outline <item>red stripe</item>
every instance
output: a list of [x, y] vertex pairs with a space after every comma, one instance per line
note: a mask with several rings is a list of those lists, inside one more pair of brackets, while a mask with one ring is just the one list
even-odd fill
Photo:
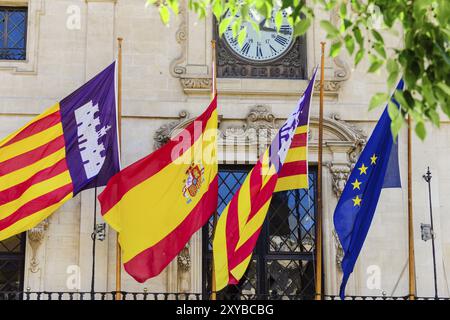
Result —
[[0, 177], [25, 167], [30, 165], [50, 155], [59, 150], [65, 146], [64, 136], [62, 135], [57, 138], [44, 145], [41, 146], [35, 149], [12, 158], [0, 163]]
[[43, 118], [31, 124], [18, 133], [18, 134], [4, 145], [1, 147], [4, 147], [12, 144], [31, 136], [43, 131], [55, 125], [61, 121], [60, 111], [58, 110], [51, 114], [50, 114]]
[[261, 189], [262, 183], [262, 174], [263, 176], [262, 168], [262, 164], [259, 160], [253, 169], [250, 173], [250, 193], [251, 213], [253, 210], [254, 204], [252, 200], [256, 198]]
[[233, 259], [229, 259], [228, 264], [228, 268], [230, 271], [230, 275], [232, 270], [247, 258], [253, 251], [256, 245], [261, 229], [260, 227], [238, 250], [236, 250], [232, 258]]
[[218, 187], [217, 175], [211, 183], [207, 192], [203, 195], [201, 200], [183, 221], [180, 225], [179, 225], [169, 234], [155, 245], [143, 251], [124, 264], [125, 270], [138, 282], [143, 283], [148, 279], [157, 276], [177, 255], [185, 246], [193, 234], [203, 226], [208, 220], [217, 207]]
[[37, 212], [57, 203], [73, 191], [72, 183], [70, 183], [35, 199], [25, 204], [12, 214], [5, 218], [0, 221], [0, 231], [5, 229], [11, 226], [20, 220], [32, 215]]
[[274, 189], [275, 189], [278, 178], [276, 175], [273, 175], [261, 190], [257, 197], [256, 197], [250, 201], [252, 201], [252, 210], [248, 218], [247, 222], [249, 222], [258, 212], [265, 204], [265, 203], [271, 199]]
[[63, 172], [68, 170], [67, 166], [66, 159], [62, 159], [52, 166], [42, 170], [38, 172], [31, 177], [25, 181], [5, 190], [0, 191], [0, 205], [4, 204], [17, 199], [28, 189], [33, 185], [51, 178]]
[[307, 133], [302, 133], [294, 135], [290, 148], [302, 147], [307, 145]]
[[282, 168], [280, 172], [279, 171], [279, 176], [280, 178], [290, 176], [298, 175], [307, 173], [307, 162], [306, 160], [303, 160], [299, 161], [291, 162], [287, 163], [284, 163]]
[[230, 203], [228, 210], [227, 219], [225, 228], [227, 248], [227, 254], [228, 260], [232, 259], [236, 247], [240, 237], [239, 230], [239, 213], [238, 209], [239, 197], [241, 188], [240, 187], [233, 197]]
[[[109, 181], [104, 191], [100, 194], [98, 198], [101, 204], [101, 210], [102, 216], [118, 203], [128, 191], [141, 183], [160, 171], [168, 165], [173, 162], [174, 158], [171, 154], [177, 151], [177, 157], [182, 155], [188, 149], [186, 146], [190, 147], [202, 135], [207, 123], [216, 107], [217, 97], [215, 97], [205, 112], [201, 115], [184, 130], [162, 147], [154, 152], [124, 169], [112, 177]], [[189, 136], [188, 141], [184, 141], [183, 137]], [[201, 121], [201, 128], [197, 125]], [[185, 146], [182, 151], [180, 146]]]

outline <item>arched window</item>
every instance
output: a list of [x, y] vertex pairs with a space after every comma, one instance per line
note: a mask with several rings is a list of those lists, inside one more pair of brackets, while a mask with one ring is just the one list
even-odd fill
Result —
[[[261, 298], [284, 299], [313, 299], [315, 290], [314, 285], [315, 216], [316, 208], [316, 189], [317, 171], [315, 167], [309, 167], [309, 190], [302, 189], [276, 193], [273, 196], [269, 211], [262, 230], [249, 267], [238, 285], [228, 287], [218, 293], [218, 298], [227, 299], [250, 299]], [[222, 212], [227, 204], [243, 182], [251, 168], [250, 166], [227, 166], [219, 166], [219, 192], [218, 215]], [[203, 229], [203, 274], [207, 276], [203, 277], [203, 293], [207, 297], [211, 290], [211, 268], [213, 219]]]

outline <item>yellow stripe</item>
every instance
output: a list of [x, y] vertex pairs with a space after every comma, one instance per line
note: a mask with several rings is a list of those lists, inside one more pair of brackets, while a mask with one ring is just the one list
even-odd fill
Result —
[[274, 192], [278, 192], [282, 191], [300, 189], [308, 189], [308, 175], [306, 174], [300, 174], [302, 175], [297, 175], [279, 178], [275, 189]]
[[219, 219], [218, 219], [214, 235], [213, 244], [213, 253], [214, 267], [216, 286], [216, 290], [220, 290], [228, 285], [229, 277], [228, 263], [227, 242], [226, 229], [229, 204], [222, 213]]
[[241, 233], [239, 239], [239, 240], [236, 246], [236, 250], [238, 249], [249, 240], [258, 229], [261, 228], [262, 224], [263, 224], [269, 208], [272, 196], [266, 202], [260, 209], [252, 218], [246, 225], [244, 229]]
[[49, 216], [63, 204], [72, 197], [72, 192], [59, 202], [46, 208], [39, 211], [16, 222], [16, 223], [5, 229], [0, 231], [0, 241], [7, 239], [14, 235], [21, 233], [34, 227], [40, 222]]
[[16, 211], [21, 207], [32, 200], [44, 195], [70, 183], [71, 179], [69, 171], [66, 171], [58, 175], [49, 179], [33, 185], [22, 194], [20, 198], [0, 206], [0, 220], [4, 219], [12, 214]]
[[307, 133], [308, 129], [308, 125], [303, 125], [305, 126], [301, 126], [297, 127], [296, 132], [295, 130], [295, 134], [298, 134]]
[[240, 234], [243, 230], [246, 224], [249, 215], [251, 210], [250, 193], [250, 177], [252, 173], [253, 170], [251, 170], [241, 187], [239, 192], [238, 203], [238, 214], [239, 228], [239, 232]]
[[33, 164], [0, 177], [0, 192], [14, 186], [27, 180], [33, 176], [33, 175], [42, 170], [52, 166], [65, 157], [65, 149], [64, 147], [52, 154], [34, 163]]
[[307, 158], [307, 147], [298, 147], [296, 148], [291, 148], [289, 149], [284, 162], [285, 163], [300, 161], [308, 159]]
[[48, 109], [38, 116], [34, 118], [18, 130], [13, 133], [9, 135], [0, 142], [0, 147], [7, 143], [12, 139], [19, 133], [25, 129], [32, 124], [45, 117], [59, 110], [59, 103], [55, 104], [55, 105]]
[[62, 124], [59, 123], [43, 131], [19, 141], [10, 145], [1, 148], [0, 158], [0, 162], [2, 162], [35, 149], [55, 139], [63, 134]]
[[239, 279], [241, 279], [245, 273], [251, 260], [252, 254], [251, 252], [250, 255], [246, 258], [233, 269], [232, 268], [231, 272], [234, 278]]
[[[119, 202], [104, 215], [105, 220], [114, 227], [118, 227], [119, 234], [119, 240], [123, 250], [123, 262], [127, 262], [141, 252], [151, 247], [163, 239], [182, 223], [208, 190], [210, 183], [217, 175], [217, 160], [206, 159], [205, 150], [211, 150], [207, 154], [212, 152], [216, 155], [216, 130], [215, 135], [209, 141], [202, 141], [206, 137], [203, 135], [180, 157], [172, 162], [159, 172], [128, 191]], [[182, 191], [187, 176], [186, 172], [195, 159], [202, 159], [204, 154], [204, 180], [195, 197], [191, 198], [191, 202], [187, 203]], [[206, 126], [205, 130], [217, 129], [217, 111], [214, 111]], [[207, 134], [211, 138], [211, 131]]]

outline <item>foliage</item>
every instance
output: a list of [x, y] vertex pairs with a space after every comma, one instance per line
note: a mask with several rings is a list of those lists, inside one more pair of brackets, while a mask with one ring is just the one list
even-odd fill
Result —
[[[369, 110], [389, 103], [390, 115], [392, 119], [392, 132], [397, 135], [408, 114], [414, 122], [416, 134], [422, 139], [426, 137], [425, 122], [429, 121], [439, 128], [441, 111], [450, 119], [450, 48], [449, 44], [450, 32], [449, 22], [450, 18], [450, 1], [446, 0], [270, 0], [188, 0], [188, 9], [196, 12], [200, 18], [205, 18], [210, 8], [219, 23], [220, 36], [230, 25], [241, 46], [247, 34], [242, 22], [249, 21], [255, 30], [259, 30], [259, 21], [272, 18], [279, 30], [282, 22], [282, 11], [287, 12], [289, 22], [293, 27], [295, 36], [303, 35], [311, 25], [318, 10], [330, 12], [336, 21], [321, 20], [320, 25], [326, 32], [327, 38], [331, 41], [330, 56], [335, 57], [344, 49], [353, 59], [356, 67], [365, 56], [370, 61], [367, 73], [377, 73], [384, 67], [388, 73], [386, 91], [375, 94], [371, 99]], [[177, 15], [179, 8], [178, 0], [147, 0], [148, 4], [158, 5], [162, 21], [168, 24], [171, 11]], [[395, 97], [401, 105], [401, 111], [394, 110], [394, 104], [388, 101], [401, 75], [405, 82], [405, 89], [401, 92], [396, 92]], [[399, 43], [395, 48], [388, 48], [384, 42], [387, 34]]]

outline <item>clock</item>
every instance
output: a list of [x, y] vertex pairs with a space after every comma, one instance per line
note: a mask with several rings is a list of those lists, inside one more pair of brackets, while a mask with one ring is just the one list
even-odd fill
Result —
[[246, 28], [246, 37], [242, 45], [239, 44], [230, 26], [226, 30], [223, 35], [225, 42], [229, 47], [232, 52], [241, 58], [253, 62], [266, 62], [277, 59], [284, 55], [292, 46], [294, 42], [293, 34], [293, 30], [287, 20], [285, 11], [282, 11], [283, 19], [281, 27], [278, 32], [273, 18], [269, 19], [257, 19], [251, 11], [249, 14], [251, 20], [259, 25], [259, 32], [255, 30], [252, 24], [247, 21], [242, 24], [241, 29]]
[[[217, 77], [222, 78], [299, 79], [306, 79], [307, 75], [306, 68], [306, 37], [302, 36], [295, 39], [293, 35], [293, 30], [288, 21], [284, 11], [281, 27], [277, 30], [274, 19], [265, 19], [261, 17], [255, 12], [250, 12], [249, 15], [252, 22], [243, 22], [241, 28], [246, 28], [246, 37], [241, 47], [234, 35], [231, 26], [227, 28], [221, 37], [219, 37], [218, 26], [216, 19], [215, 21], [214, 36], [217, 43]], [[256, 22], [259, 26], [260, 32], [254, 30], [253, 26]], [[232, 16], [230, 13], [226, 13], [224, 18]]]

